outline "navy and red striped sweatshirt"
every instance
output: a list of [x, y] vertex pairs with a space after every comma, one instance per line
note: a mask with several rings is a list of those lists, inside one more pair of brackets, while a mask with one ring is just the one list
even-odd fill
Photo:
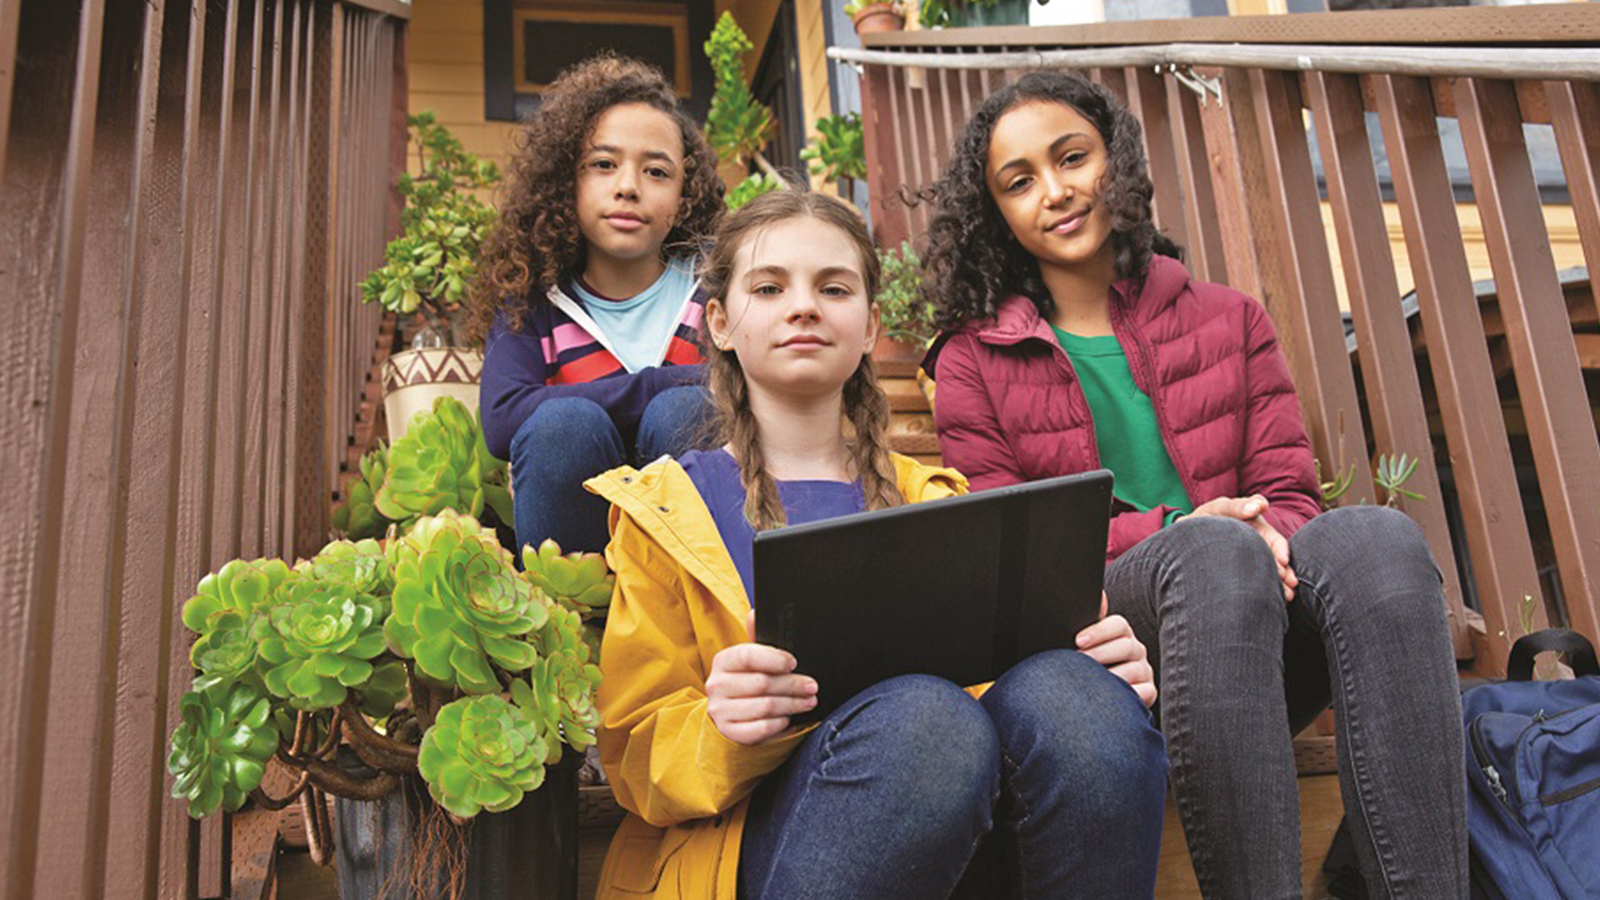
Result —
[[576, 299], [560, 288], [550, 288], [546, 302], [524, 312], [521, 330], [512, 331], [499, 316], [488, 334], [480, 390], [480, 411], [487, 449], [497, 458], [509, 460], [511, 443], [524, 422], [544, 401], [564, 397], [583, 397], [602, 406], [625, 435], [633, 434], [648, 402], [663, 390], [682, 385], [704, 383], [703, 359], [698, 343], [706, 299], [697, 282], [685, 300], [674, 332], [663, 346], [663, 355], [658, 364], [629, 373], [613, 354], [608, 339]]

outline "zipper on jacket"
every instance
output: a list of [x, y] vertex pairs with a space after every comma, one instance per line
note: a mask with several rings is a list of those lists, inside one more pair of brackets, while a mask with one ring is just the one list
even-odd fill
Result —
[[1156, 386], [1153, 358], [1142, 336], [1134, 329], [1127, 327], [1125, 312], [1117, 299], [1113, 297], [1110, 308], [1113, 331], [1119, 338], [1126, 333], [1139, 359], [1138, 371], [1134, 375], [1136, 386], [1143, 390], [1150, 399], [1163, 444], [1185, 489], [1192, 507], [1198, 507], [1203, 501], [1199, 500], [1196, 486], [1191, 478], [1189, 470], [1175, 446], [1164, 411], [1164, 398]]
[[1490, 759], [1482, 734], [1482, 716], [1474, 719], [1469, 728], [1469, 738], [1475, 760], [1483, 774], [1491, 791], [1497, 799], [1511, 811], [1516, 811], [1509, 799], [1508, 792], [1502, 781], [1501, 775]]

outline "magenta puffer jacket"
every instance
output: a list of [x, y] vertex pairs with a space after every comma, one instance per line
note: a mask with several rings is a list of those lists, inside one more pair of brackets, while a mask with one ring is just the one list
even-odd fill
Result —
[[[1137, 385], [1150, 397], [1167, 450], [1194, 507], [1218, 497], [1264, 496], [1270, 501], [1267, 520], [1287, 537], [1320, 511], [1313, 461], [1298, 402], [1270, 317], [1256, 300], [1224, 286], [1192, 281], [1180, 262], [1158, 255], [1153, 258], [1142, 290], [1133, 298], [1131, 281], [1118, 282], [1112, 289], [1111, 319]], [[1100, 466], [1090, 409], [1067, 356], [1032, 300], [1020, 295], [1006, 299], [995, 319], [972, 323], [936, 344], [923, 367], [936, 381], [935, 417], [944, 463], [965, 474], [977, 490], [1091, 470]], [[1114, 559], [1160, 528], [1169, 508], [1138, 512], [1120, 503], [1111, 525], [1106, 556]]]

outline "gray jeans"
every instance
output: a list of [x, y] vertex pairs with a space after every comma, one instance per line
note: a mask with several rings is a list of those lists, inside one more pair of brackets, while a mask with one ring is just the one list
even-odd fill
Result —
[[1370, 896], [1377, 898], [1464, 898], [1468, 896], [1463, 735], [1456, 672], [1436, 565], [1417, 526], [1400, 512], [1378, 507], [1350, 507], [1321, 514], [1290, 538], [1291, 563], [1300, 581], [1294, 601], [1285, 605], [1275, 565], [1265, 542], [1245, 523], [1218, 517], [1183, 519], [1142, 542], [1108, 567], [1106, 583], [1110, 612], [1123, 614], [1149, 649], [1158, 676], [1160, 724], [1168, 739], [1173, 785], [1201, 892], [1217, 900], [1272, 900], [1302, 896], [1297, 784], [1291, 738], [1332, 703], [1337, 717], [1340, 788]]

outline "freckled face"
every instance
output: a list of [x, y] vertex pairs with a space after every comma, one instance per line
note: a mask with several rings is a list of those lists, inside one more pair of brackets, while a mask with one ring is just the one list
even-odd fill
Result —
[[726, 298], [713, 299], [707, 306], [708, 325], [716, 345], [735, 353], [751, 386], [788, 395], [819, 395], [840, 390], [875, 344], [879, 331], [878, 308], [867, 296], [859, 250], [843, 231], [819, 219], [804, 217], [777, 222], [746, 237], [737, 252]]
[[1006, 222], [1023, 247], [1043, 264], [1070, 268], [1104, 261], [1100, 256], [1112, 252], [1110, 213], [1100, 203], [1100, 188], [1109, 166], [1106, 144], [1094, 125], [1069, 104], [1035, 100], [1010, 109], [998, 119], [990, 142], [986, 171], [989, 189]]
[[590, 251], [622, 262], [658, 255], [662, 244], [675, 223], [683, 189], [683, 142], [677, 125], [669, 115], [643, 103], [626, 103], [608, 108], [597, 120], [576, 174], [576, 192], [579, 226]]

